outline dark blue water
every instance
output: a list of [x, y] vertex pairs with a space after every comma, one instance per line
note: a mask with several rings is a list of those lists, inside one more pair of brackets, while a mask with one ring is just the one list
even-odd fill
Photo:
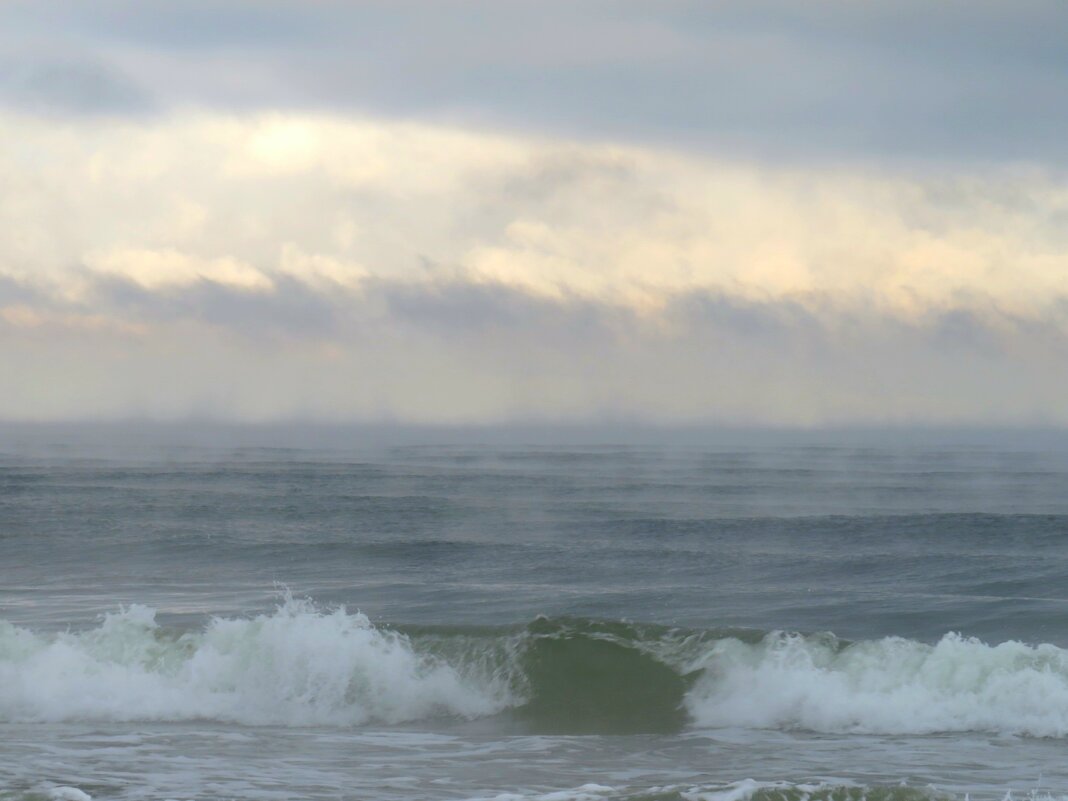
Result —
[[62, 797], [68, 786], [98, 798], [475, 798], [510, 793], [526, 798], [682, 798], [907, 793], [981, 796], [1068, 792], [1061, 756], [1068, 731], [1068, 527], [1068, 450], [1059, 436], [967, 433], [636, 436], [425, 434], [217, 432], [13, 429], [0, 442], [0, 635], [0, 784], [12, 798]]

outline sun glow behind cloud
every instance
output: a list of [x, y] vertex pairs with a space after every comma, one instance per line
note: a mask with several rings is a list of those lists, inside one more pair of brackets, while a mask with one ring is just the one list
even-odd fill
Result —
[[[451, 421], [618, 416], [655, 420], [795, 423], [887, 421], [1062, 421], [1058, 360], [1068, 347], [1068, 190], [1058, 176], [1036, 169], [910, 171], [729, 161], [669, 150], [326, 114], [197, 112], [133, 120], [87, 118], [58, 120], [9, 113], [0, 118], [0, 226], [12, 234], [0, 241], [0, 325], [12, 386], [0, 401], [0, 416], [25, 417], [210, 414], [247, 419], [290, 417]], [[1002, 391], [1010, 377], [1023, 396]]]

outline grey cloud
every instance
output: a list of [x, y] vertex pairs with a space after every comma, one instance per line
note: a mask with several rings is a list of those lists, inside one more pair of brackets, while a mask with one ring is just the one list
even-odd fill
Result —
[[336, 293], [316, 292], [303, 283], [283, 276], [276, 279], [273, 291], [250, 291], [206, 280], [183, 286], [149, 290], [122, 278], [87, 276], [92, 284], [88, 309], [114, 315], [134, 322], [155, 324], [179, 321], [194, 321], [256, 337], [275, 337], [322, 338], [336, 333], [337, 320], [343, 297]]
[[803, 332], [810, 336], [824, 332], [824, 323], [810, 310], [795, 302], [781, 301], [774, 303], [764, 303], [738, 300], [721, 294], [699, 291], [677, 294], [670, 303], [667, 316], [682, 320], [686, 328], [706, 328], [731, 330], [742, 336], [756, 340], [789, 339], [792, 333]]
[[37, 290], [23, 282], [10, 277], [0, 275], [0, 306], [28, 304], [38, 304], [46, 301], [43, 295]]
[[[64, 10], [64, 24], [102, 40], [185, 50], [205, 50], [214, 48], [288, 46], [304, 43], [313, 44], [332, 37], [338, 28], [334, 16], [344, 9], [342, 5], [328, 3], [316, 8], [316, 4], [293, 2], [271, 2], [253, 3], [240, 0], [220, 3], [209, 0], [194, 0], [176, 4], [164, 2], [116, 2], [112, 0], [87, 7], [77, 2], [58, 3]], [[22, 17], [29, 25], [39, 28], [31, 13]]]
[[[167, 324], [181, 321], [203, 323], [255, 339], [259, 337], [337, 341], [372, 339], [389, 330], [401, 336], [428, 336], [456, 342], [486, 341], [493, 337], [529, 337], [565, 347], [572, 341], [598, 337], [633, 320], [633, 312], [578, 298], [557, 300], [534, 296], [520, 290], [496, 284], [473, 284], [461, 280], [415, 283], [370, 278], [357, 290], [331, 284], [316, 287], [286, 276], [274, 276], [272, 290], [250, 290], [205, 280], [186, 285], [148, 289], [124, 278], [83, 272], [81, 276], [89, 285], [86, 299], [69, 308], [54, 299], [41, 304], [51, 310], [104, 314], [133, 323]], [[0, 282], [0, 299], [4, 298], [4, 284]]]
[[490, 2], [247, 3], [236, 0], [174, 4], [109, 1], [87, 5], [10, 3], [0, 15], [9, 29], [39, 37], [61, 35], [124, 64], [169, 102], [249, 108], [328, 108], [444, 118], [583, 135], [647, 139], [700, 148], [773, 156], [1044, 160], [1061, 163], [1068, 159], [1068, 49], [1063, 46], [1068, 6], [1048, 0], [1007, 3], [930, 4], [912, 0], [860, 4], [829, 0], [800, 4], [783, 0], [645, 3]]
[[458, 277], [413, 282], [369, 277], [356, 289], [334, 284], [313, 285], [285, 275], [274, 275], [271, 290], [249, 289], [203, 280], [186, 285], [149, 289], [120, 277], [83, 272], [80, 277], [90, 286], [83, 300], [71, 305], [8, 278], [0, 277], [0, 304], [24, 304], [49, 311], [100, 314], [131, 323], [166, 324], [181, 321], [201, 323], [256, 338], [266, 336], [333, 341], [344, 346], [347, 339], [370, 339], [392, 332], [406, 337], [416, 335], [467, 346], [523, 340], [566, 353], [574, 345], [597, 343], [672, 347], [686, 341], [745, 343], [745, 347], [788, 350], [800, 347], [816, 354], [837, 350], [844, 354], [858, 341], [894, 343], [910, 348], [1004, 356], [1006, 343], [1016, 337], [1042, 341], [1044, 349], [1068, 350], [1068, 301], [1056, 305], [1041, 320], [1014, 315], [971, 299], [960, 307], [933, 308], [913, 318], [861, 306], [846, 309], [811, 298], [807, 304], [787, 299], [757, 301], [708, 290], [687, 290], [668, 295], [662, 309], [649, 313], [608, 301], [570, 295], [548, 297], [498, 283], [474, 282]]
[[423, 330], [448, 339], [480, 339], [486, 342], [499, 337], [531, 336], [543, 344], [567, 346], [571, 342], [600, 338], [633, 319], [633, 312], [578, 298], [551, 299], [533, 296], [519, 290], [497, 284], [471, 284], [460, 282], [415, 285], [392, 282], [380, 282], [368, 288], [370, 296], [379, 302], [392, 320], [410, 330]]
[[143, 113], [153, 108], [153, 103], [149, 94], [119, 71], [95, 60], [70, 58], [44, 59], [21, 55], [0, 55], [0, 102], [32, 113], [117, 114]]
[[1068, 319], [1038, 325], [989, 313], [952, 310], [909, 321], [872, 311], [834, 314], [786, 302], [754, 302], [707, 292], [683, 292], [652, 316], [590, 299], [535, 297], [513, 288], [452, 282], [409, 284], [375, 280], [354, 293], [277, 282], [275, 291], [253, 293], [205, 283], [151, 292], [102, 280], [94, 310], [146, 326], [120, 340], [103, 328], [55, 329], [37, 324], [28, 337], [8, 327], [0, 351], [16, 393], [0, 394], [0, 418], [86, 418], [131, 415], [181, 417], [213, 410], [228, 419], [393, 420], [404, 422], [459, 422], [628, 419], [653, 423], [878, 424], [889, 422], [974, 424], [1034, 422], [1068, 423], [1062, 411], [1068, 376], [1056, 368], [1068, 352]]

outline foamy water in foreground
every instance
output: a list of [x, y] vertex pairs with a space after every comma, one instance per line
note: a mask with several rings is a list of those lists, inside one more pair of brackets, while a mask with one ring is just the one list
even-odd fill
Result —
[[1059, 798], [1068, 795], [1068, 614], [1068, 457], [1055, 446], [920, 442], [817, 447], [770, 443], [676, 447], [464, 446], [320, 450], [150, 447], [119, 452], [7, 443], [0, 457], [0, 795], [2, 801], [113, 799], [432, 799], [770, 801], [916, 801], [937, 798]]

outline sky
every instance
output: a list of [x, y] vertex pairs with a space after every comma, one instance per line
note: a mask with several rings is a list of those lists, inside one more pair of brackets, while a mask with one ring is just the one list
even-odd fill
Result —
[[0, 17], [0, 421], [189, 420], [428, 424], [575, 423], [810, 427], [854, 425], [1068, 426], [1068, 6], [1062, 2], [762, 2], [492, 0], [85, 2], [3, 0]]

